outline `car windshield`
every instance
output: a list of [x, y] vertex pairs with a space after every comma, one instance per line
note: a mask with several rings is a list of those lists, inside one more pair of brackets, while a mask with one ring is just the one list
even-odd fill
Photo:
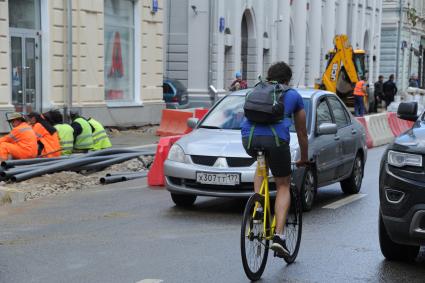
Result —
[[[243, 107], [245, 100], [245, 96], [229, 95], [222, 99], [218, 105], [210, 112], [203, 122], [199, 126], [200, 128], [219, 129], [241, 130], [241, 122], [243, 121], [244, 115]], [[303, 98], [305, 108], [307, 115], [307, 131], [309, 132], [310, 125], [311, 107], [311, 103], [310, 99]], [[295, 132], [294, 122], [290, 129], [291, 132]]]

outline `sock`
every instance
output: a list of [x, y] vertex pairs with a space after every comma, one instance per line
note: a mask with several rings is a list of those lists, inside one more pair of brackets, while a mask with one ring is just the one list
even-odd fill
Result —
[[263, 212], [263, 208], [260, 206], [258, 207], [257, 207], [256, 211], [261, 212]]

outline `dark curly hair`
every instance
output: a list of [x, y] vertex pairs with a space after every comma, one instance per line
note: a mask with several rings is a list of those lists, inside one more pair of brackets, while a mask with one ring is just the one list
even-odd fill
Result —
[[275, 63], [269, 67], [267, 75], [267, 80], [270, 81], [276, 81], [282, 84], [289, 84], [290, 81], [292, 77], [292, 71], [288, 64], [286, 64], [286, 63], [282, 61], [280, 62]]

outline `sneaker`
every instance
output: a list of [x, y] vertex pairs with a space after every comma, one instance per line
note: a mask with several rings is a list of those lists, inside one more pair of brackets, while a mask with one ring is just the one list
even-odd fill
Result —
[[256, 224], [262, 223], [264, 219], [264, 215], [263, 211], [257, 210], [253, 219], [253, 223]]
[[277, 253], [284, 256], [289, 256], [290, 253], [289, 252], [286, 246], [286, 241], [282, 239], [277, 235], [274, 235], [273, 240], [273, 242], [270, 248]]

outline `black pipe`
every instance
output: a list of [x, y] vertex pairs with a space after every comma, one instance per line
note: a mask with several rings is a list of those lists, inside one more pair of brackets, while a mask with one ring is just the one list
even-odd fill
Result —
[[127, 181], [140, 178], [143, 178], [147, 176], [147, 172], [139, 172], [139, 174], [123, 175], [109, 176], [101, 177], [100, 179], [100, 183], [103, 184], [109, 184], [119, 182]]
[[42, 175], [56, 172], [60, 171], [64, 171], [91, 163], [97, 162], [104, 161], [107, 156], [94, 156], [92, 157], [88, 157], [80, 158], [82, 157], [74, 158], [68, 160], [62, 161], [51, 165], [40, 167], [30, 171], [17, 174], [11, 177], [10, 179], [15, 182], [22, 181], [30, 178], [35, 177]]
[[137, 171], [126, 171], [122, 172], [116, 172], [106, 173], [106, 177], [114, 176], [123, 175], [129, 175], [138, 174], [141, 172]]
[[60, 156], [62, 157], [46, 158], [36, 158], [30, 159], [10, 160], [6, 160], [1, 162], [1, 167], [5, 168], [9, 168], [17, 166], [26, 165], [32, 165], [36, 164], [49, 162], [72, 158], [73, 157], [67, 156]]
[[136, 153], [126, 155], [122, 155], [111, 159], [109, 160], [98, 162], [84, 166], [78, 168], [78, 170], [97, 170], [102, 169], [114, 164], [123, 162], [143, 155], [143, 153], [138, 152], [134, 152]]

